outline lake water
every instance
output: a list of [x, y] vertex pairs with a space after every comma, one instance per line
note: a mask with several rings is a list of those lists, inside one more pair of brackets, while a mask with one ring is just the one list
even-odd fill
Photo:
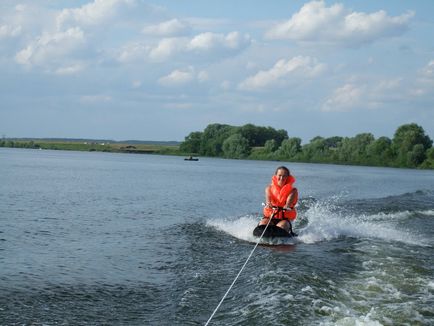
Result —
[[[146, 155], [53, 151], [0, 148], [0, 325], [205, 325], [254, 247], [255, 238], [250, 234], [260, 218], [265, 187], [280, 162], [267, 162], [202, 158], [197, 162], [184, 161], [181, 157]], [[257, 247], [237, 281], [212, 319], [209, 325], [434, 325], [434, 171], [288, 163], [300, 192], [299, 215], [294, 227], [299, 236], [292, 244]]]

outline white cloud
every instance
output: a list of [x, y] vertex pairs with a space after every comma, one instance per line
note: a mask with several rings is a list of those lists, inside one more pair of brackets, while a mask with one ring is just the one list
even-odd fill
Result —
[[411, 95], [419, 97], [424, 96], [433, 96], [434, 92], [433, 93], [434, 87], [434, 59], [427, 63], [423, 68], [419, 70], [417, 79], [411, 91]]
[[84, 69], [84, 65], [80, 63], [76, 63], [68, 66], [61, 67], [57, 69], [56, 69], [55, 73], [59, 75], [71, 75], [76, 74], [83, 70]]
[[209, 76], [207, 72], [205, 71], [201, 71], [197, 74], [197, 78], [199, 82], [204, 82], [208, 80], [209, 80]]
[[194, 82], [202, 83], [208, 81], [209, 77], [207, 72], [203, 70], [196, 72], [196, 69], [191, 66], [183, 70], [177, 69], [173, 71], [169, 74], [160, 78], [158, 82], [160, 85], [168, 87], [176, 86], [180, 86]]
[[22, 30], [22, 27], [20, 26], [2, 25], [0, 25], [0, 39], [5, 38], [10, 38], [15, 37], [21, 34]]
[[29, 45], [24, 49], [23, 49], [16, 54], [15, 59], [17, 63], [22, 64], [30, 64], [30, 60], [33, 54], [34, 50], [34, 46]]
[[227, 34], [215, 33], [208, 32], [199, 34], [191, 38], [184, 37], [170, 38], [164, 38], [158, 42], [158, 44], [150, 50], [149, 55], [150, 59], [157, 61], [164, 61], [175, 55], [192, 53], [197, 54], [206, 54], [210, 56], [217, 55], [223, 55], [243, 50], [251, 44], [251, 39], [249, 35], [242, 35], [238, 32], [233, 31]]
[[376, 94], [377, 93], [381, 93], [393, 91], [398, 90], [402, 83], [402, 78], [393, 78], [395, 79], [380, 80], [377, 85], [373, 88]]
[[25, 10], [27, 6], [23, 4], [19, 4], [15, 6], [15, 10], [18, 12], [23, 11]]
[[95, 0], [92, 2], [84, 5], [79, 8], [63, 9], [57, 16], [56, 20], [58, 28], [60, 29], [66, 25], [71, 24], [74, 26], [78, 24], [83, 25], [99, 25], [110, 20], [120, 14], [125, 7], [129, 8], [136, 6], [136, 0]]
[[112, 97], [108, 95], [98, 94], [94, 95], [89, 95], [81, 96], [80, 101], [84, 103], [92, 104], [99, 103], [107, 103], [112, 101]]
[[363, 96], [365, 92], [363, 88], [354, 84], [345, 84], [345, 85], [336, 89], [331, 96], [325, 103], [322, 108], [322, 111], [330, 112], [333, 111], [349, 111], [356, 106], [360, 105]]
[[266, 32], [266, 37], [272, 39], [286, 39], [300, 41], [306, 41], [343, 44], [352, 46], [372, 42], [384, 37], [396, 36], [400, 35], [408, 29], [410, 19], [415, 15], [412, 11], [399, 16], [392, 17], [382, 10], [373, 13], [351, 12], [344, 8], [343, 4], [337, 4], [327, 7], [324, 1], [313, 1], [306, 4], [287, 21], [277, 24]]
[[184, 70], [176, 70], [172, 71], [169, 75], [162, 77], [159, 80], [159, 84], [163, 85], [164, 86], [177, 86], [192, 82], [195, 78], [195, 74], [194, 69], [193, 67], [189, 67], [188, 69]]
[[192, 39], [187, 46], [187, 50], [198, 51], [205, 51], [217, 48], [224, 49], [230, 49], [234, 50], [243, 48], [249, 45], [251, 41], [250, 36], [246, 35], [242, 36], [239, 32], [233, 31], [226, 35], [217, 33], [212, 33], [208, 32], [199, 34]]
[[434, 60], [431, 60], [421, 71], [422, 76], [424, 76], [426, 78], [434, 78]]
[[229, 80], [224, 80], [220, 85], [221, 89], [226, 90], [224, 91], [231, 89], [232, 87], [232, 82], [228, 81]]
[[[11, 90], [5, 97], [6, 107], [22, 109], [24, 101], [40, 105], [42, 110], [54, 103], [36, 89], [19, 87], [38, 79], [45, 90], [55, 83], [55, 96], [64, 108], [76, 105], [76, 97], [70, 95], [71, 89], [80, 96], [83, 107], [94, 106], [131, 109], [132, 121], [139, 122], [136, 114], [149, 114], [139, 109], [146, 102], [157, 110], [167, 104], [184, 108], [193, 102], [192, 115], [205, 123], [223, 117], [210, 110], [215, 107], [224, 109], [228, 123], [240, 123], [244, 120], [260, 124], [264, 115], [255, 112], [274, 112], [276, 116], [287, 115], [312, 118], [313, 110], [346, 111], [343, 115], [357, 121], [360, 116], [389, 116], [392, 111], [398, 117], [402, 109], [406, 117], [425, 112], [420, 121], [430, 121], [434, 90], [434, 57], [427, 57], [432, 47], [431, 35], [434, 26], [427, 19], [429, 5], [412, 2], [404, 6], [378, 2], [374, 7], [364, 2], [342, 1], [304, 1], [294, 10], [288, 11], [281, 24], [274, 26], [269, 22], [282, 16], [282, 11], [295, 6], [281, 5], [279, 11], [240, 16], [236, 11], [227, 16], [223, 11], [213, 12], [215, 5], [193, 6], [192, 2], [184, 2], [182, 8], [167, 0], [159, 11], [145, 0], [107, 0], [57, 1], [7, 0], [0, 3], [0, 64], [3, 80]], [[353, 49], [344, 47], [360, 45], [364, 42], [373, 43], [356, 54]], [[399, 35], [405, 35], [391, 44], [378, 42]], [[270, 28], [267, 34], [273, 41], [261, 39], [261, 33]], [[258, 10], [264, 9], [259, 2], [251, 5]], [[406, 13], [403, 7], [413, 10], [418, 14]], [[412, 35], [403, 34], [410, 26]], [[323, 47], [322, 41], [336, 46]], [[229, 6], [228, 1], [218, 6]], [[185, 99], [176, 95], [187, 94]], [[169, 119], [180, 120], [171, 115]]]
[[133, 88], [140, 88], [142, 85], [142, 81], [140, 80], [133, 80], [131, 84]]
[[164, 61], [177, 53], [185, 51], [186, 46], [186, 42], [187, 42], [185, 38], [165, 38], [160, 40], [158, 44], [150, 50], [149, 55], [150, 59], [157, 61]]
[[155, 36], [176, 36], [185, 35], [189, 33], [191, 29], [189, 25], [185, 22], [181, 21], [177, 19], [173, 19], [166, 21], [156, 25], [152, 25], [144, 27], [142, 31], [145, 34]]
[[149, 55], [150, 47], [140, 42], [135, 42], [124, 45], [121, 49], [120, 52], [117, 56], [117, 60], [123, 63], [126, 63], [145, 60], [148, 56]]
[[171, 102], [164, 104], [163, 107], [169, 109], [181, 110], [190, 109], [194, 106], [193, 105], [192, 103], [176, 102]]
[[[0, 39], [14, 35], [23, 34], [12, 46], [20, 46], [12, 51], [15, 62], [22, 65], [42, 68], [46, 71], [60, 74], [75, 73], [81, 71], [73, 67], [76, 62], [83, 62], [88, 66], [103, 63], [113, 63], [114, 60], [120, 63], [135, 64], [151, 64], [155, 62], [163, 63], [174, 60], [186, 65], [197, 59], [209, 62], [238, 53], [250, 45], [252, 39], [247, 34], [243, 35], [236, 31], [225, 33], [202, 32], [190, 37], [182, 36], [191, 33], [192, 25], [186, 20], [174, 18], [155, 25], [149, 25], [143, 28], [146, 21], [161, 20], [162, 12], [167, 18], [167, 13], [162, 8], [160, 11], [140, 0], [94, 0], [80, 6], [58, 10], [47, 9], [42, 6], [31, 7], [27, 6], [19, 6], [8, 14], [9, 18], [0, 23]], [[35, 19], [40, 25], [18, 25], [20, 21], [32, 22], [35, 18], [30, 16], [34, 10], [42, 19]], [[205, 80], [207, 76], [201, 75], [201, 81]]]
[[294, 78], [300, 79], [313, 78], [319, 75], [325, 70], [326, 66], [315, 59], [308, 57], [298, 56], [288, 60], [280, 59], [270, 70], [263, 70], [246, 79], [239, 84], [239, 88], [243, 90], [257, 90], [272, 87], [285, 85], [287, 81], [294, 80]]
[[33, 64], [40, 65], [50, 64], [54, 61], [64, 60], [67, 55], [72, 51], [76, 50], [77, 48], [85, 43], [85, 37], [83, 31], [79, 28], [70, 28], [64, 32], [50, 33], [45, 33], [39, 38], [32, 42], [25, 48], [18, 52], [15, 57], [16, 62], [20, 64], [29, 65]]
[[321, 110], [327, 112], [331, 112], [335, 111], [340, 112], [357, 110], [376, 109], [388, 106], [388, 103], [396, 103], [403, 100], [406, 96], [408, 92], [408, 88], [404, 85], [404, 80], [401, 78], [393, 78], [389, 79], [384, 79], [372, 80], [361, 82], [354, 79], [342, 86], [335, 89], [329, 98], [328, 97], [323, 105], [322, 104]]

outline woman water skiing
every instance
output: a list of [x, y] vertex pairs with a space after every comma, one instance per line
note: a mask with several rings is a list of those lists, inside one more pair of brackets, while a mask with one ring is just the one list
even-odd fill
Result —
[[295, 220], [297, 213], [295, 206], [298, 200], [298, 189], [292, 186], [295, 182], [295, 178], [290, 173], [289, 169], [285, 166], [281, 166], [276, 169], [275, 173], [272, 177], [271, 184], [265, 188], [265, 198], [266, 204], [263, 210], [264, 218], [260, 221], [258, 225], [267, 225], [271, 216], [272, 218], [270, 224], [281, 228], [286, 231], [289, 235], [293, 235], [291, 222]]

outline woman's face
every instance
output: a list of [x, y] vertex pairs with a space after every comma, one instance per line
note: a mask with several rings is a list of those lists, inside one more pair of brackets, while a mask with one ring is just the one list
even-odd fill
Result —
[[288, 177], [288, 176], [287, 172], [283, 169], [279, 169], [278, 171], [277, 169], [276, 176], [278, 181], [278, 185], [281, 187], [285, 184]]

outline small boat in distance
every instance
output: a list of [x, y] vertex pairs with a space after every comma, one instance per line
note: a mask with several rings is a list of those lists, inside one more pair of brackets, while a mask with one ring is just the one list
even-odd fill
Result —
[[183, 159], [186, 161], [199, 161], [199, 158], [194, 158], [191, 156], [188, 157]]

